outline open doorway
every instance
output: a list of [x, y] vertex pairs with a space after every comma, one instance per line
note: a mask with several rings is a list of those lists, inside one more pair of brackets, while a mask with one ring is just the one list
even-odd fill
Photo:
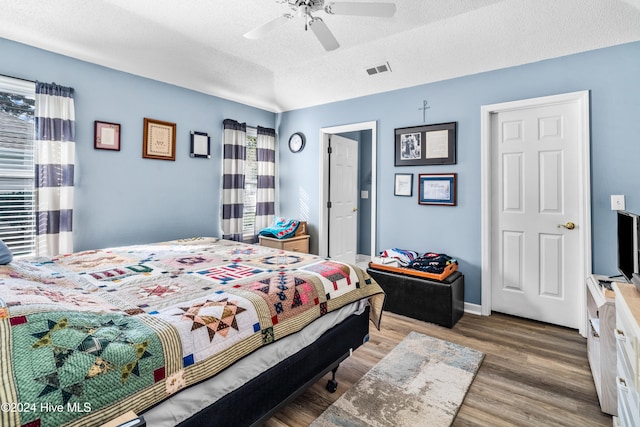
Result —
[[322, 128], [320, 132], [320, 189], [319, 193], [321, 198], [319, 206], [321, 205], [319, 231], [319, 256], [329, 256], [331, 243], [330, 232], [330, 219], [328, 203], [330, 199], [330, 186], [331, 178], [329, 148], [331, 135], [341, 135], [358, 141], [360, 157], [358, 164], [358, 194], [357, 257], [356, 261], [368, 262], [370, 258], [376, 254], [376, 198], [377, 194], [376, 175], [376, 152], [377, 130], [376, 121]]

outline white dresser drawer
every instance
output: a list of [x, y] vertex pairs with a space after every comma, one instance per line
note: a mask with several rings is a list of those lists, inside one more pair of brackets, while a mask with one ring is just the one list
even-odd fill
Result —
[[633, 388], [637, 388], [637, 368], [636, 370], [637, 360], [635, 355], [635, 351], [629, 341], [633, 341], [633, 337], [627, 336], [622, 329], [616, 328], [615, 332], [617, 352], [618, 366], [624, 367], [625, 372], [625, 376]]
[[632, 367], [632, 363], [627, 354], [623, 349], [623, 345], [621, 341], [617, 341], [617, 371], [618, 377], [624, 379], [625, 383], [628, 383], [629, 386], [635, 389], [633, 380], [634, 376]]
[[639, 390], [640, 382], [638, 377], [640, 362], [639, 358], [640, 322], [640, 293], [634, 284], [620, 283], [615, 282], [613, 286], [615, 292], [616, 314], [616, 326], [614, 332], [616, 344], [616, 371], [617, 405], [618, 419], [620, 426], [629, 427], [640, 427], [640, 395]]
[[622, 300], [616, 302], [616, 326], [614, 333], [616, 340], [618, 352], [618, 358], [623, 357], [626, 361], [626, 365], [629, 372], [628, 380], [634, 389], [638, 389], [638, 339], [635, 333], [636, 329], [632, 323], [633, 317], [627, 305]]
[[636, 405], [638, 398], [637, 394], [629, 385], [624, 378], [618, 377], [616, 379], [618, 394], [618, 417], [621, 426], [630, 427], [636, 427], [633, 421], [634, 420], [638, 419], [639, 413]]

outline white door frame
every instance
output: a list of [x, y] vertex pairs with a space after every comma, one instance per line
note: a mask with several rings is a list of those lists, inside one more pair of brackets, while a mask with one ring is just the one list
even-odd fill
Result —
[[376, 211], [377, 189], [376, 172], [377, 122], [374, 121], [344, 125], [322, 128], [321, 127], [319, 141], [320, 141], [319, 190], [320, 200], [319, 205], [320, 209], [319, 220], [318, 241], [319, 256], [328, 257], [327, 233], [329, 217], [326, 210], [328, 199], [329, 166], [328, 147], [328, 141], [329, 135], [366, 130], [371, 130], [371, 142], [372, 146], [371, 155], [372, 168], [371, 187], [371, 250], [370, 255], [375, 257], [376, 239]]
[[[492, 259], [491, 237], [493, 229], [492, 225], [491, 194], [492, 149], [491, 144], [492, 138], [491, 115], [497, 113], [514, 110], [545, 106], [563, 103], [575, 102], [580, 110], [580, 143], [578, 149], [579, 156], [577, 160], [580, 173], [579, 186], [579, 204], [581, 212], [578, 220], [581, 225], [580, 243], [584, 250], [584, 257], [578, 260], [583, 276], [581, 287], [581, 302], [580, 307], [584, 308], [586, 303], [585, 280], [592, 270], [590, 191], [590, 139], [589, 106], [589, 90], [570, 93], [481, 106], [481, 226], [482, 271], [481, 278], [481, 314], [490, 316], [492, 307], [491, 301]], [[581, 316], [580, 332], [584, 337], [586, 332], [585, 316]]]

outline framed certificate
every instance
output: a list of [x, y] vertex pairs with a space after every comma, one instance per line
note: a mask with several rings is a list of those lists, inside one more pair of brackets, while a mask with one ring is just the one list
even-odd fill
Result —
[[419, 174], [419, 204], [426, 205], [441, 205], [456, 206], [456, 181], [457, 173], [451, 173], [449, 174]]
[[111, 150], [120, 151], [120, 124], [98, 121], [94, 121], [94, 148], [97, 149]]
[[145, 118], [144, 119], [143, 152], [143, 158], [166, 160], [170, 160], [175, 161], [176, 131], [176, 124], [174, 123]]

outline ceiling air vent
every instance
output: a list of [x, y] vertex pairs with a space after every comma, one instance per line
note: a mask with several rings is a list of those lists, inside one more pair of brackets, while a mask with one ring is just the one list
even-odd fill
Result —
[[389, 71], [389, 72], [392, 71], [388, 62], [385, 62], [387, 63], [381, 65], [369, 68], [365, 71], [370, 75], [373, 75]]

